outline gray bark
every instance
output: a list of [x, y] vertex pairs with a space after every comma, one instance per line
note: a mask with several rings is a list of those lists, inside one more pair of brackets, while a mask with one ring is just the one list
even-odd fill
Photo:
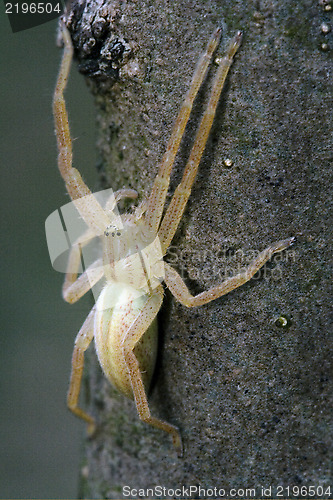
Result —
[[[124, 485], [137, 489], [163, 485], [170, 490], [184, 486], [224, 489], [227, 498], [231, 488], [255, 488], [255, 498], [263, 497], [262, 487], [273, 487], [272, 496], [277, 496], [277, 486], [327, 486], [331, 482], [332, 420], [331, 378], [332, 345], [329, 310], [331, 304], [328, 247], [332, 239], [331, 195], [332, 139], [332, 57], [331, 4], [327, 1], [254, 0], [160, 1], [92, 0], [81, 4], [73, 3], [66, 18], [74, 40], [78, 63], [96, 97], [100, 182], [116, 190], [126, 185], [138, 190], [141, 199], [149, 192], [176, 116], [198, 58], [214, 28], [221, 23], [225, 32], [219, 52], [238, 28], [245, 32], [242, 46], [231, 69], [188, 207], [167, 259], [183, 275], [193, 294], [220, 283], [224, 277], [249, 262], [253, 251], [263, 250], [270, 243], [296, 234], [298, 242], [272, 262], [254, 280], [215, 302], [192, 310], [179, 305], [167, 291], [164, 306], [159, 315], [160, 348], [154, 383], [149, 397], [151, 413], [180, 427], [185, 447], [183, 459], [178, 459], [168, 436], [139, 421], [134, 404], [117, 393], [104, 378], [93, 353], [89, 361], [89, 409], [100, 423], [98, 435], [86, 442], [80, 495], [85, 498], [122, 498]], [[170, 194], [179, 182], [207, 96], [214, 64], [197, 100], [172, 175]], [[191, 491], [190, 497], [208, 497], [208, 493]], [[161, 497], [175, 498], [173, 491], [166, 491]]]

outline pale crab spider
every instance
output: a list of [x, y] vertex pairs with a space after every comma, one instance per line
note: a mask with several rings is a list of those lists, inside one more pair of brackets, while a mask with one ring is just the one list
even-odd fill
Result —
[[[71, 39], [67, 29], [63, 27], [64, 52], [54, 96], [54, 112], [56, 133], [59, 152], [58, 165], [70, 196], [88, 227], [86, 232], [71, 249], [63, 291], [63, 298], [70, 303], [76, 302], [104, 276], [106, 284], [76, 338], [72, 361], [72, 370], [67, 400], [70, 410], [88, 423], [88, 431], [92, 432], [95, 427], [94, 419], [79, 407], [78, 403], [84, 360], [84, 354], [94, 336], [99, 361], [106, 376], [117, 389], [130, 398], [134, 399], [140, 419], [170, 434], [178, 454], [182, 454], [182, 441], [177, 427], [151, 416], [146, 395], [154, 368], [157, 348], [157, 324], [156, 317], [163, 300], [162, 279], [177, 301], [188, 307], [200, 306], [220, 297], [248, 281], [275, 252], [279, 252], [292, 244], [294, 237], [274, 243], [258, 255], [245, 271], [226, 280], [220, 285], [196, 295], [192, 296], [179, 274], [165, 261], [163, 271], [154, 272], [155, 262], [143, 262], [132, 264], [131, 257], [138, 254], [155, 241], [159, 241], [163, 257], [173, 238], [185, 208], [210, 131], [221, 91], [234, 56], [241, 42], [241, 32], [237, 33], [229, 44], [226, 54], [221, 60], [214, 80], [208, 104], [202, 119], [182, 178], [163, 217], [163, 211], [169, 184], [171, 171], [195, 98], [207, 72], [212, 57], [220, 39], [221, 29], [216, 29], [197, 65], [188, 91], [175, 123], [149, 197], [133, 213], [121, 215], [122, 231], [118, 231], [113, 210], [117, 201], [126, 197], [135, 198], [138, 194], [132, 190], [120, 190], [103, 208], [83, 181], [79, 172], [72, 165], [72, 147], [67, 114], [63, 94], [68, 78], [73, 51]], [[97, 235], [102, 241], [103, 255], [78, 277], [80, 257], [83, 246]], [[142, 278], [146, 279], [146, 286], [142, 286]]]

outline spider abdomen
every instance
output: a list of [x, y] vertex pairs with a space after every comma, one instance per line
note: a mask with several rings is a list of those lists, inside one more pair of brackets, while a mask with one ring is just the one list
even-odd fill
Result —
[[[133, 393], [130, 378], [123, 351], [123, 342], [130, 327], [141, 312], [144, 305], [148, 299], [148, 295], [124, 283], [108, 283], [102, 291], [96, 305], [97, 309], [95, 317], [94, 329], [95, 345], [100, 364], [107, 378], [120, 392], [133, 399]], [[155, 366], [158, 340], [157, 322], [155, 318], [134, 348], [134, 352], [138, 362], [145, 389], [148, 390]], [[155, 296], [158, 301], [159, 293]]]

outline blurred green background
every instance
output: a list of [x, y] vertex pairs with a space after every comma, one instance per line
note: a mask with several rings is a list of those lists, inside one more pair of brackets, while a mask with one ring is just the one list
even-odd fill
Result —
[[[50, 213], [69, 201], [56, 165], [57, 154], [52, 115], [52, 97], [62, 51], [55, 45], [57, 20], [18, 33], [12, 34], [3, 2], [0, 8], [1, 66], [1, 236], [2, 319], [0, 356], [1, 382], [0, 398], [1, 418], [0, 498], [76, 498], [80, 457], [80, 441], [86, 427], [66, 409], [66, 397], [74, 338], [89, 309], [89, 299], [84, 298], [77, 305], [71, 306], [62, 301], [61, 290], [63, 275], [52, 269], [47, 250], [44, 227], [45, 220]], [[95, 185], [94, 121], [93, 103], [83, 79], [74, 69], [71, 74], [69, 89], [66, 94], [74, 143], [74, 159], [90, 186]]]

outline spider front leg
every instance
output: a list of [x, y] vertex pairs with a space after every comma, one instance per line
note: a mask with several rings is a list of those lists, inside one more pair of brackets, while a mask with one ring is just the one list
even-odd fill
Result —
[[64, 44], [64, 51], [54, 95], [53, 104], [53, 109], [55, 125], [55, 129], [59, 153], [58, 158], [58, 168], [65, 182], [66, 188], [70, 196], [82, 217], [89, 227], [96, 231], [97, 234], [102, 234], [110, 219], [84, 182], [78, 170], [72, 167], [72, 145], [67, 114], [64, 97], [64, 91], [67, 84], [73, 53], [73, 48], [69, 32], [63, 24], [62, 29], [62, 33]]
[[127, 333], [122, 344], [124, 358], [128, 369], [133, 393], [139, 417], [143, 421], [154, 427], [164, 431], [170, 434], [173, 440], [173, 444], [176, 449], [178, 456], [182, 456], [182, 443], [179, 431], [176, 427], [151, 415], [138, 361], [134, 353], [134, 349], [156, 316], [161, 306], [163, 298], [163, 290], [160, 286], [148, 299], [144, 306]]
[[200, 306], [218, 298], [226, 294], [250, 280], [261, 267], [270, 259], [273, 254], [281, 251], [289, 247], [294, 242], [295, 238], [291, 238], [274, 243], [258, 255], [248, 267], [245, 271], [225, 280], [222, 284], [201, 293], [195, 296], [192, 296], [181, 277], [169, 264], [165, 263], [165, 283], [175, 298], [184, 305], [190, 307]]
[[227, 75], [233, 60], [233, 58], [240, 45], [242, 36], [241, 32], [237, 32], [230, 44], [224, 57], [221, 61], [216, 75], [213, 84], [208, 104], [199, 126], [189, 158], [181, 182], [177, 187], [162, 221], [158, 232], [163, 253], [164, 254], [169, 246], [177, 229], [189, 197], [193, 183], [195, 179], [198, 168], [213, 122], [222, 89]]
[[96, 308], [96, 306], [94, 306], [80, 330], [76, 338], [74, 348], [72, 359], [72, 369], [69, 388], [67, 398], [67, 406], [75, 415], [88, 423], [88, 433], [91, 434], [95, 431], [95, 423], [94, 419], [78, 406], [79, 397], [84, 364], [84, 352], [86, 351], [90, 344], [94, 335], [94, 323]]
[[217, 28], [210, 38], [205, 51], [200, 58], [197, 64], [191, 83], [184, 100], [173, 127], [169, 141], [165, 152], [163, 156], [159, 171], [154, 183], [152, 190], [147, 202], [147, 207], [145, 217], [147, 224], [153, 232], [157, 231], [161, 219], [170, 180], [170, 176], [171, 170], [193, 106], [194, 101], [205, 77], [212, 57], [221, 37], [221, 28]]

